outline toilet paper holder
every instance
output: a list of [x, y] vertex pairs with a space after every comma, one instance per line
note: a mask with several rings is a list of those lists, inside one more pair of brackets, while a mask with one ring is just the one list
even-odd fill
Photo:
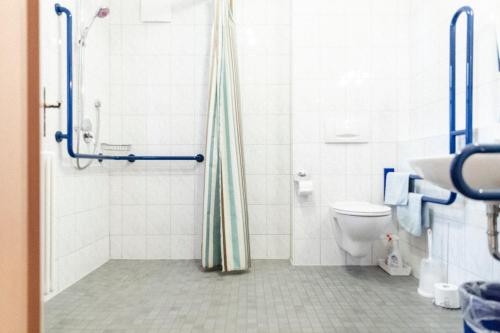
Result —
[[313, 186], [312, 182], [309, 178], [307, 172], [303, 170], [299, 170], [295, 176], [294, 178], [294, 182], [296, 187], [296, 193], [300, 196], [308, 196], [312, 194], [313, 190]]
[[296, 175], [295, 177], [295, 181], [300, 181], [308, 179], [308, 175], [306, 171], [303, 170], [299, 170]]

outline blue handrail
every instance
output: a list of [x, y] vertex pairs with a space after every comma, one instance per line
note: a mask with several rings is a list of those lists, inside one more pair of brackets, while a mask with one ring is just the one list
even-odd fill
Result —
[[[458, 136], [465, 136], [465, 144], [471, 144], [473, 140], [473, 63], [474, 13], [470, 6], [464, 6], [457, 11], [452, 18], [450, 26], [450, 67], [449, 90], [450, 123], [449, 142], [449, 150], [450, 154], [456, 154], [456, 140]], [[456, 26], [458, 19], [464, 12], [467, 16], [467, 37], [466, 72], [466, 128], [462, 130], [456, 130]], [[448, 199], [440, 199], [424, 196], [422, 200], [424, 202], [433, 203], [443, 205], [451, 205], [456, 201], [457, 193], [451, 192]], [[411, 176], [410, 178], [413, 182], [417, 179], [422, 179], [417, 176]]]
[[[453, 15], [450, 26], [450, 44], [449, 97], [450, 128], [449, 137], [449, 148], [450, 154], [456, 154], [456, 140], [458, 136], [465, 136], [465, 143], [469, 145], [473, 142], [473, 72], [474, 46], [473, 42], [474, 36], [474, 13], [472, 8], [468, 6], [463, 6]], [[462, 130], [456, 130], [456, 25], [459, 18], [464, 12], [467, 16], [467, 37], [466, 72], [466, 128]], [[424, 196], [422, 202], [433, 203], [443, 205], [450, 205], [454, 203], [457, 197], [457, 193], [451, 192], [448, 199], [440, 199]], [[413, 190], [415, 180], [422, 179], [421, 177], [414, 175], [410, 175], [410, 191]], [[385, 188], [387, 174], [396, 171], [392, 168], [386, 168], [384, 171], [384, 194]], [[460, 182], [461, 173], [458, 177]], [[460, 156], [459, 154], [454, 161]]]
[[55, 134], [55, 138], [57, 142], [62, 142], [65, 138], [67, 141], [67, 151], [70, 157], [74, 158], [83, 159], [110, 160], [125, 160], [131, 162], [139, 160], [193, 160], [201, 163], [204, 161], [204, 157], [201, 153], [195, 156], [137, 156], [133, 155], [123, 156], [114, 156], [98, 154], [98, 155], [75, 153], [73, 149], [73, 41], [72, 37], [73, 29], [73, 21], [71, 11], [57, 3], [55, 9], [56, 14], [59, 15], [66, 14], [67, 34], [67, 53], [66, 57], [67, 65], [67, 133], [65, 134], [61, 131], [57, 131]]
[[[464, 6], [457, 11], [452, 20], [450, 28], [450, 153], [456, 153], [456, 136], [465, 134], [467, 146], [457, 155], [453, 159], [450, 171], [453, 184], [461, 194], [469, 198], [477, 200], [492, 201], [500, 201], [500, 192], [492, 191], [486, 191], [482, 189], [476, 190], [469, 186], [465, 180], [463, 174], [463, 168], [467, 159], [476, 154], [487, 154], [500, 153], [500, 145], [476, 145], [472, 144], [473, 140], [473, 105], [472, 101], [473, 95], [473, 48], [474, 26], [474, 14], [472, 9], [468, 6]], [[456, 24], [459, 17], [462, 13], [466, 13], [467, 17], [467, 58], [466, 65], [467, 75], [466, 98], [466, 130], [458, 131], [455, 130], [455, 59], [456, 45], [455, 41], [456, 33]]]
[[485, 144], [483, 145], [469, 145], [464, 148], [460, 154], [459, 154], [453, 159], [451, 167], [451, 177], [454, 185], [460, 193], [469, 198], [477, 200], [490, 201], [500, 201], [500, 191], [488, 191], [481, 189], [477, 190], [468, 185], [464, 178], [463, 173], [464, 165], [467, 159], [476, 154], [491, 154], [500, 153], [500, 145]]
[[[454, 15], [451, 21], [450, 28], [450, 77], [449, 88], [450, 92], [449, 96], [450, 112], [450, 132], [449, 136], [450, 144], [450, 154], [456, 154], [456, 137], [465, 135], [465, 143], [470, 145], [473, 141], [473, 67], [474, 47], [473, 43], [474, 35], [474, 13], [471, 7], [465, 6], [459, 9]], [[467, 43], [466, 66], [466, 129], [462, 130], [456, 130], [456, 25], [459, 18], [464, 12], [467, 16]]]

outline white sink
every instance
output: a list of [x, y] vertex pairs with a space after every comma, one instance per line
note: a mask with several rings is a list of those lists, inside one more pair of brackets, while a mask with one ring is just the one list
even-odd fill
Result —
[[[463, 174], [466, 181], [473, 189], [496, 190], [500, 189], [500, 154], [477, 154], [470, 157], [464, 164]], [[450, 172], [451, 165], [454, 155], [445, 155], [445, 156], [422, 158], [414, 159], [409, 161], [410, 165], [419, 176], [439, 187], [456, 192], [451, 179]]]

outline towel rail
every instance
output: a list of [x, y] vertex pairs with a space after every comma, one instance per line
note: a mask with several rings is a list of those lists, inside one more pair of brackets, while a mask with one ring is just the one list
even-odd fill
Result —
[[55, 7], [55, 11], [58, 16], [65, 14], [66, 16], [66, 22], [67, 34], [66, 38], [67, 46], [67, 52], [66, 56], [67, 66], [67, 133], [65, 134], [61, 131], [57, 131], [55, 134], [56, 141], [60, 143], [65, 139], [67, 140], [67, 151], [70, 157], [80, 159], [111, 160], [122, 160], [132, 162], [140, 160], [171, 160], [175, 161], [182, 160], [192, 160], [200, 163], [204, 161], [204, 156], [200, 154], [193, 156], [137, 156], [133, 155], [123, 156], [116, 156], [99, 154], [97, 155], [76, 153], [73, 148], [73, 40], [72, 36], [73, 30], [73, 23], [72, 14], [70, 10], [56, 3]]
[[[453, 192], [450, 192], [449, 198], [445, 199], [435, 198], [427, 196], [423, 196], [422, 198], [422, 202], [425, 203], [430, 203], [442, 205], [450, 205], [454, 203], [457, 197], [457, 194]], [[409, 192], [414, 192], [415, 190], [415, 181], [418, 180], [422, 180], [424, 179], [417, 175], [410, 175], [410, 179]], [[387, 175], [392, 172], [396, 172], [394, 168], [384, 168], [384, 195], [385, 193], [386, 187]]]

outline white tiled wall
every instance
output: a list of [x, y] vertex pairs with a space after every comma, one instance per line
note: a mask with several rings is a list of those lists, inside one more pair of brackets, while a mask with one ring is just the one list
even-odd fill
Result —
[[[47, 110], [46, 136], [42, 138], [42, 156], [53, 155], [53, 216], [52, 247], [54, 254], [52, 292], [48, 297], [52, 296], [74, 283], [104, 263], [109, 259], [109, 178], [107, 170], [96, 163], [90, 168], [84, 171], [76, 171], [74, 163], [66, 153], [66, 142], [59, 144], [54, 141], [54, 133], [58, 130], [66, 131], [66, 63], [59, 60], [65, 57], [66, 47], [65, 43], [58, 44], [59, 39], [65, 40], [65, 28], [64, 15], [59, 20], [55, 13], [53, 2], [41, 1], [41, 17], [42, 87], [46, 88], [47, 102], [52, 103], [60, 100], [64, 103], [61, 110]], [[108, 96], [108, 86], [107, 59], [109, 55], [107, 44], [109, 25], [105, 19], [96, 23], [89, 37], [87, 47], [86, 75], [88, 79], [86, 92], [88, 103], [87, 107], [89, 117], [96, 118], [91, 106], [97, 98], [102, 102], [102, 132], [105, 137], [109, 109]], [[82, 2], [61, 1], [74, 13], [75, 27], [79, 26], [80, 19], [89, 20], [99, 6], [106, 5], [107, 1], [94, 0]], [[73, 36], [76, 40], [77, 30]]]
[[236, 13], [241, 73], [243, 125], [248, 193], [252, 259], [286, 259], [290, 258], [290, 166], [291, 162], [290, 151], [290, 0], [263, 1], [245, 0], [236, 3]]
[[[400, 127], [408, 129], [400, 137], [398, 148], [400, 169], [408, 169], [407, 160], [412, 157], [439, 155], [448, 153], [448, 88], [449, 24], [451, 17], [461, 5], [468, 4], [475, 10], [474, 115], [477, 141], [483, 143], [492, 142], [500, 136], [500, 118], [498, 94], [500, 79], [496, 47], [495, 29], [500, 13], [497, 1], [482, 0], [462, 2], [454, 1], [440, 1], [432, 3], [412, 0], [410, 27], [411, 78], [410, 83], [411, 93], [410, 108], [401, 113]], [[485, 205], [459, 197], [456, 203], [449, 207], [433, 206], [433, 224], [434, 238], [433, 257], [440, 260], [447, 269], [449, 282], [458, 284], [467, 280], [500, 280], [500, 264], [492, 259], [487, 249]], [[457, 96], [457, 107], [458, 129], [464, 126], [464, 98], [465, 20], [461, 17], [457, 34], [458, 51]], [[414, 273], [418, 276], [420, 259], [426, 255], [426, 241], [424, 237], [414, 238], [401, 231], [403, 255], [414, 268]], [[433, 193], [433, 187], [423, 183], [421, 191], [427, 193]], [[435, 194], [446, 197], [447, 192]]]
[[[296, 265], [371, 265], [378, 257], [380, 244], [375, 245], [373, 254], [362, 260], [356, 260], [347, 255], [337, 246], [329, 219], [329, 203], [341, 200], [364, 200], [378, 203], [382, 201], [383, 168], [397, 164], [398, 116], [400, 110], [405, 109], [408, 90], [408, 32], [409, 6], [407, 1], [374, 1], [370, 0], [348, 1], [292, 0], [292, 65], [293, 173], [304, 170], [310, 175], [315, 187], [313, 195], [305, 199], [294, 196], [293, 211], [293, 260]], [[331, 116], [347, 115], [366, 119], [370, 125], [369, 142], [364, 144], [324, 144], [324, 121]]]
[[[140, 21], [140, 0], [111, 0], [111, 9], [110, 46], [111, 92], [110, 141], [114, 143], [133, 144], [133, 154], [192, 155], [204, 152], [207, 100], [212, 1], [172, 0], [172, 23], [144, 23]], [[243, 106], [243, 128], [245, 145], [252, 253], [253, 258], [289, 258], [290, 212], [289, 58], [289, 0], [283, 1], [240, 1], [235, 4], [238, 35]], [[126, 163], [112, 163], [110, 167], [111, 258], [190, 259], [200, 257], [200, 244], [203, 189], [203, 165], [195, 162], [138, 162], [133, 165]]]

